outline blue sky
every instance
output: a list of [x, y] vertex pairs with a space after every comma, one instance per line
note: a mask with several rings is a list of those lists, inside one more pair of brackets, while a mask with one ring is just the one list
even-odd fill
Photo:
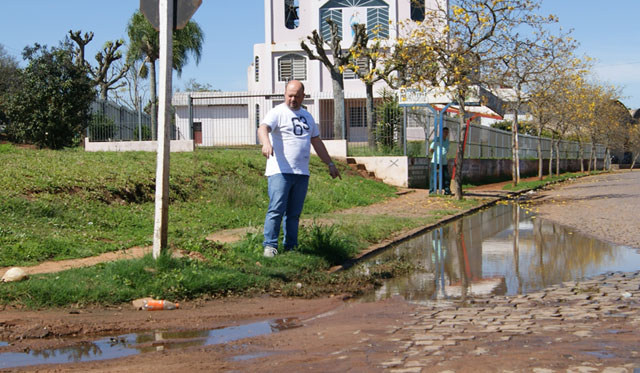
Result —
[[[623, 103], [632, 108], [640, 108], [640, 50], [637, 46], [640, 35], [636, 17], [640, 12], [640, 0], [619, 0], [608, 2], [597, 0], [544, 0], [541, 13], [558, 15], [563, 29], [574, 29], [573, 36], [581, 43], [579, 53], [588, 55], [596, 59], [594, 70], [599, 80], [623, 87]], [[0, 16], [0, 42], [8, 52], [19, 59], [23, 48], [36, 42], [48, 45], [55, 45], [66, 36], [69, 30], [94, 31], [95, 37], [87, 48], [87, 59], [93, 62], [93, 57], [106, 41], [121, 38], [127, 39], [126, 26], [129, 19], [139, 5], [139, 0], [2, 0]], [[264, 42], [263, 0], [204, 0], [193, 19], [197, 21], [205, 33], [204, 49], [199, 66], [192, 62], [184, 69], [181, 79], [174, 79], [174, 88], [183, 89], [185, 81], [191, 78], [225, 91], [246, 91], [247, 69], [252, 60], [253, 44]]]

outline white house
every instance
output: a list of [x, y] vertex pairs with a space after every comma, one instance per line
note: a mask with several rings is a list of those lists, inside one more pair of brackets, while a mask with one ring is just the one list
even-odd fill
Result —
[[[327, 40], [331, 37], [327, 18], [333, 20], [342, 34], [342, 46], [348, 48], [353, 38], [351, 25], [355, 23], [364, 24], [370, 34], [376, 28], [378, 37], [393, 39], [398, 35], [400, 22], [409, 20], [424, 21], [426, 9], [435, 9], [444, 0], [264, 0], [265, 16], [265, 43], [253, 45], [254, 56], [248, 71], [248, 92], [229, 93], [203, 92], [194, 93], [182, 92], [174, 94], [173, 103], [176, 109], [176, 126], [177, 138], [193, 138], [202, 146], [256, 144], [256, 127], [269, 109], [283, 101], [282, 95], [287, 81], [294, 79], [303, 81], [307, 95], [304, 104], [320, 125], [323, 138], [331, 138], [333, 130], [333, 97], [330, 73], [318, 60], [310, 60], [299, 44], [316, 30]], [[345, 119], [349, 141], [366, 141], [365, 86], [351, 71], [345, 71], [344, 77], [345, 99]], [[377, 83], [373, 90], [377, 93], [385, 83]], [[189, 124], [190, 112], [194, 125], [192, 134]]]

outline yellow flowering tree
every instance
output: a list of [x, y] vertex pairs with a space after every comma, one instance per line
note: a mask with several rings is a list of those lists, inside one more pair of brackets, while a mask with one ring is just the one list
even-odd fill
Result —
[[640, 156], [640, 124], [636, 121], [629, 126], [627, 130], [628, 134], [627, 133], [628, 141], [625, 150], [632, 153], [632, 162], [630, 166], [630, 170], [632, 172], [637, 160]]
[[[419, 24], [411, 23], [403, 24], [396, 48], [401, 50], [395, 55], [402, 60], [398, 65], [407, 66], [407, 70], [398, 75], [398, 80], [407, 85], [427, 87], [439, 87], [452, 96], [459, 109], [459, 129], [457, 135], [458, 139], [464, 139], [466, 128], [465, 123], [467, 110], [465, 103], [474, 86], [482, 84], [487, 71], [494, 69], [504, 51], [500, 44], [510, 33], [529, 22], [534, 12], [538, 7], [537, 2], [529, 0], [452, 0], [448, 1], [437, 1], [438, 6], [425, 10], [425, 21]], [[462, 172], [456, 172], [452, 185], [452, 189], [457, 199], [462, 199]], [[464, 157], [463, 150], [463, 141], [459, 141], [456, 156], [457, 169], [462, 170]]]
[[[533, 120], [537, 137], [538, 179], [542, 181], [544, 172], [544, 165], [543, 161], [544, 157], [542, 147], [543, 139], [543, 135], [551, 136], [552, 138], [558, 139], [559, 132], [553, 130], [552, 124], [562, 108], [568, 108], [567, 95], [570, 92], [565, 92], [564, 87], [556, 83], [571, 81], [577, 77], [571, 74], [585, 70], [587, 61], [574, 57], [572, 53], [568, 53], [561, 56], [549, 65], [548, 69], [536, 75], [532, 82], [528, 86], [527, 93], [528, 93], [526, 105]], [[551, 168], [553, 157], [553, 140], [549, 163], [549, 174], [551, 174]]]
[[540, 79], [545, 80], [549, 71], [556, 68], [558, 63], [563, 63], [576, 47], [576, 43], [566, 34], [552, 35], [543, 27], [558, 20], [553, 16], [544, 17], [531, 15], [518, 31], [513, 33], [503, 33], [498, 48], [503, 50], [497, 54], [497, 63], [488, 71], [493, 82], [493, 86], [511, 87], [508, 103], [508, 110], [513, 113], [512, 139], [512, 180], [514, 186], [520, 182], [519, 135], [519, 114], [523, 111], [536, 83]]

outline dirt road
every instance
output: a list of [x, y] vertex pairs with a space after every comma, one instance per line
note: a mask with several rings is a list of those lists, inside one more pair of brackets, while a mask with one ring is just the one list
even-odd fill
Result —
[[[267, 297], [248, 299], [228, 299], [187, 303], [181, 310], [161, 312], [134, 311], [126, 306], [115, 309], [61, 310], [42, 312], [5, 310], [0, 313], [0, 340], [9, 340], [12, 344], [0, 347], [0, 352], [22, 352], [69, 345], [73, 339], [95, 340], [97, 334], [114, 336], [144, 330], [206, 330], [267, 320], [290, 323], [280, 331], [221, 344], [172, 349], [157, 341], [144, 342], [154, 351], [102, 361], [33, 366], [13, 369], [19, 371], [64, 372], [248, 371], [273, 372], [373, 372], [377, 371], [408, 372], [505, 372], [509, 371], [524, 372], [632, 372], [640, 367], [640, 272], [602, 276], [579, 288], [571, 284], [520, 297], [491, 297], [466, 307], [449, 304], [428, 307], [410, 304], [399, 298], [373, 303], [350, 302], [339, 294], [322, 299], [306, 300]], [[531, 197], [540, 215], [593, 235], [617, 243], [640, 247], [640, 226], [636, 211], [640, 209], [640, 172], [627, 172], [585, 178], [536, 193]], [[428, 195], [411, 195], [411, 208], [429, 208]]]

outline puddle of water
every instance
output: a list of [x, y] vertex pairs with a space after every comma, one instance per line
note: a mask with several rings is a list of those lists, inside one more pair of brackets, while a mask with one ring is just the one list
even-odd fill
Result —
[[230, 360], [233, 361], [244, 361], [262, 357], [266, 357], [272, 354], [268, 352], [259, 352], [257, 353], [233, 356]]
[[623, 330], [614, 329], [610, 329], [606, 331], [608, 332], [606, 333], [613, 334], [619, 334], [628, 333], [631, 331]]
[[524, 208], [512, 203], [498, 205], [461, 219], [390, 248], [362, 265], [360, 269], [366, 271], [369, 265], [394, 258], [415, 263], [417, 268], [405, 276], [386, 280], [381, 287], [361, 298], [366, 301], [384, 299], [398, 294], [413, 302], [427, 302], [446, 299], [470, 298], [476, 295], [508, 295], [525, 294], [567, 281], [578, 281], [604, 273], [619, 271], [636, 271], [640, 264], [640, 250], [608, 243], [580, 234], [572, 229], [538, 218]]
[[114, 337], [110, 337], [67, 347], [37, 351], [0, 353], [0, 369], [43, 364], [55, 364], [72, 363], [112, 359], [147, 352], [219, 344], [272, 333], [302, 326], [297, 318], [291, 318], [266, 321], [218, 329], [199, 331], [158, 331], [121, 335]]
[[603, 351], [583, 351], [584, 354], [590, 355], [600, 359], [607, 359], [614, 358], [617, 356], [614, 354], [609, 352]]

